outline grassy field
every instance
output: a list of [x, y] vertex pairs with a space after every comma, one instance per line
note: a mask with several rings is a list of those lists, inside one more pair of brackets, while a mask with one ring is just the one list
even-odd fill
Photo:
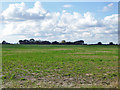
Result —
[[3, 45], [2, 48], [2, 67], [3, 77], [2, 75], [3, 83], [3, 87], [9, 87], [11, 88], [16, 87], [18, 88], [23, 87], [25, 88], [29, 87], [56, 88], [97, 88], [118, 87], [118, 46], [110, 45], [112, 46], [108, 46], [100, 45], [102, 46], [96, 45], [47, 45]]

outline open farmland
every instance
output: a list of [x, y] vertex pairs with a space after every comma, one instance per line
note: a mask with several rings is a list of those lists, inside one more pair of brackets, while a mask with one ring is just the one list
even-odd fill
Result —
[[106, 46], [102, 45], [3, 45], [2, 52], [2, 67], [3, 77], [2, 75], [3, 83], [3, 87], [12, 87], [10, 88], [16, 87], [18, 88], [23, 87], [25, 88], [30, 87], [55, 88], [61, 87], [62, 88], [96, 88], [118, 87], [118, 46], [110, 45]]

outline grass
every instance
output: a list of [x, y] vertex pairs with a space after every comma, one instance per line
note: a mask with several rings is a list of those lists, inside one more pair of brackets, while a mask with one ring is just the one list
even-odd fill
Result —
[[3, 45], [2, 48], [2, 67], [3, 77], [2, 75], [3, 83], [3, 87], [11, 87], [9, 88], [18, 87], [16, 88], [25, 87], [32, 87], [53, 88], [58, 87], [63, 88], [67, 87], [72, 88], [96, 88], [94, 87], [103, 88], [110, 87], [114, 88], [115, 86], [117, 89], [118, 85], [118, 46], [111, 45], [107, 46], [101, 45], [72, 45]]

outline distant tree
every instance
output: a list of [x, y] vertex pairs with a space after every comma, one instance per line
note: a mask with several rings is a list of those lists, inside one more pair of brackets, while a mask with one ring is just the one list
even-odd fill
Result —
[[11, 44], [5, 41], [3, 41], [2, 44]]
[[74, 44], [79, 45], [83, 45], [84, 43], [84, 41], [82, 40], [78, 40], [80, 41], [75, 41]]
[[8, 42], [4, 41], [3, 40], [2, 44], [6, 44]]
[[98, 45], [102, 45], [102, 42], [98, 42]]
[[35, 40], [34, 39], [30, 39], [30, 42], [35, 42]]
[[23, 44], [30, 44], [29, 40], [25, 40], [27, 39], [23, 40]]
[[42, 41], [39, 40], [35, 41], [35, 44], [41, 44], [41, 42]]
[[59, 42], [55, 41], [53, 42], [51, 43], [53, 44], [59, 44]]
[[114, 43], [112, 42], [110, 42], [109, 45], [114, 45]]
[[31, 39], [29, 40], [30, 44], [35, 44], [35, 40], [33, 39]]
[[41, 44], [52, 44], [48, 41], [42, 41]]
[[[67, 42], [64, 40], [63, 39], [60, 43], [57, 41], [53, 41], [52, 43], [48, 41], [43, 41], [31, 39], [29, 40], [24, 39], [26, 40], [19, 40], [19, 44], [54, 44], [67, 45], [65, 44], [70, 45], [75, 45], [73, 44], [78, 45], [84, 45], [84, 41], [82, 40], [77, 41], [73, 42]], [[102, 45], [100, 43], [100, 42], [98, 44]], [[2, 42], [5, 43], [5, 42], [6, 41]]]
[[67, 42], [64, 40], [62, 40], [61, 43], [64, 44]]
[[19, 40], [19, 44], [24, 44], [23, 41], [24, 40]]
[[67, 45], [71, 45], [75, 43], [72, 42], [66, 42]]

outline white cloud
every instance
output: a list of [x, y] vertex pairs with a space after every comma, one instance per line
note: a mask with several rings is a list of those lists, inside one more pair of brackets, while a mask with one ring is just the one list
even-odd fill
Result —
[[46, 14], [47, 14], [46, 10], [43, 9], [41, 4], [38, 0], [34, 5], [34, 7], [32, 8], [26, 8], [28, 7], [24, 4], [26, 3], [16, 4], [18, 3], [14, 4], [10, 4], [8, 8], [5, 10], [4, 10], [2, 14], [3, 18], [3, 19], [8, 20], [13, 20], [11, 21], [16, 20], [21, 20], [19, 21], [23, 20], [30, 19], [36, 20], [34, 19], [44, 19]]
[[38, 0], [34, 5], [34, 7], [30, 9], [26, 10], [29, 14], [30, 12], [30, 15], [32, 15], [36, 14], [40, 16], [44, 16], [42, 15], [46, 14], [46, 10], [43, 9], [41, 4]]
[[67, 4], [62, 6], [65, 8], [69, 8], [73, 6], [71, 5]]
[[112, 41], [117, 42], [117, 37], [118, 15], [116, 14], [110, 15], [112, 16], [107, 16], [104, 18], [100, 20], [98, 20], [89, 12], [84, 13], [84, 15], [81, 15], [81, 14], [77, 12], [69, 13], [68, 12], [64, 10], [61, 12], [52, 12], [52, 13], [45, 10], [42, 6], [40, 2], [36, 2], [33, 8], [26, 8], [28, 7], [24, 4], [26, 3], [16, 4], [10, 4], [8, 8], [2, 12], [1, 16], [3, 19], [3, 23], [5, 24], [0, 23], [1, 26], [2, 24], [2, 28], [0, 28], [0, 32], [1, 36], [0, 37], [0, 41], [5, 40], [16, 42], [20, 39], [28, 39], [32, 38], [44, 40], [49, 40], [51, 41], [56, 40], [60, 41], [64, 39], [68, 41], [80, 40], [81, 39], [85, 40], [85, 42], [91, 43], [95, 43], [99, 41], [100, 40], [103, 42], [108, 43], [106, 42]]
[[109, 6], [107, 7], [112, 7], [113, 5], [113, 3], [111, 3], [107, 5]]
[[113, 3], [111, 3], [106, 6], [104, 6], [103, 11], [104, 12], [110, 11], [112, 9], [113, 5]]

